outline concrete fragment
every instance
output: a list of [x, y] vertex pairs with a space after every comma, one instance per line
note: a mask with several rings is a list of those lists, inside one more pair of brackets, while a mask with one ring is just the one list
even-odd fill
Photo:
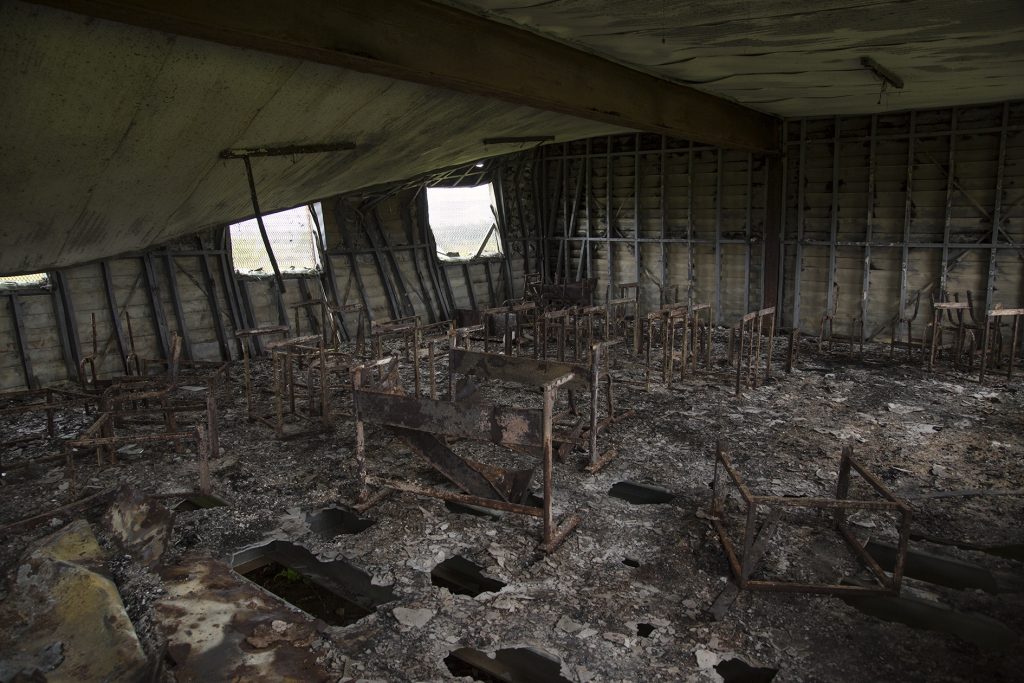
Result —
[[616, 632], [606, 632], [602, 635], [605, 640], [625, 646], [629, 646], [629, 638], [624, 634]]
[[566, 615], [563, 615], [556, 624], [556, 628], [566, 633], [571, 634], [578, 632], [583, 629], [584, 625], [573, 620]]
[[189, 557], [179, 566], [161, 570], [168, 595], [155, 605], [156, 623], [167, 640], [167, 653], [174, 666], [171, 671], [178, 680], [284, 680], [325, 681], [331, 679], [317, 660], [317, 654], [311, 646], [316, 637], [317, 623], [310, 616], [291, 608], [235, 573], [224, 562], [204, 557]]
[[396, 607], [393, 611], [394, 616], [399, 623], [406, 626], [417, 628], [423, 627], [432, 619], [435, 614], [434, 610], [423, 608], [412, 608]]
[[22, 559], [9, 597], [0, 606], [0, 680], [10, 680], [16, 676], [44, 678], [51, 682], [92, 680], [115, 681], [137, 681], [146, 674], [147, 662], [131, 622], [126, 613], [116, 586], [103, 572], [103, 555], [87, 522], [78, 520], [36, 544]]
[[157, 566], [168, 545], [173, 524], [173, 513], [155, 499], [148, 497], [129, 487], [122, 487], [107, 513], [105, 521], [114, 538], [125, 551], [129, 553], [141, 563], [151, 568]]

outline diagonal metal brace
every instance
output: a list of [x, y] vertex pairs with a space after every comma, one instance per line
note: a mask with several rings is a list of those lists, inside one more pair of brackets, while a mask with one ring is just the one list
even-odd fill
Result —
[[434, 468], [460, 489], [470, 495], [507, 502], [520, 503], [526, 498], [535, 468], [511, 470], [476, 462], [461, 457], [450, 449], [435, 435], [409, 429], [396, 428], [396, 431], [411, 448]]

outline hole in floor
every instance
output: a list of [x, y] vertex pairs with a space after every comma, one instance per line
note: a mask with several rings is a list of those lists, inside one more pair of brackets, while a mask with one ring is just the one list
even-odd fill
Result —
[[622, 499], [632, 504], [662, 504], [670, 502], [674, 498], [674, 494], [666, 489], [656, 486], [625, 481], [621, 481], [613, 485], [608, 492], [610, 496]]
[[725, 683], [770, 683], [778, 673], [777, 669], [762, 667], [754, 667], [739, 659], [733, 658], [721, 662], [715, 666], [715, 670], [723, 679]]
[[[957, 611], [933, 601], [905, 594], [898, 597], [890, 596], [867, 596], [851, 598], [843, 598], [845, 602], [863, 613], [885, 621], [902, 623], [913, 628], [947, 633], [987, 650], [1006, 651], [1017, 639], [1015, 632], [1001, 622], [981, 614]], [[864, 583], [849, 581], [858, 585], [868, 585]]]
[[[995, 594], [999, 589], [995, 576], [988, 570], [981, 566], [954, 558], [942, 556], [913, 548], [907, 548], [904, 576], [932, 583], [959, 589], [977, 588]], [[887, 572], [893, 572], [899, 551], [895, 545], [871, 539], [864, 548], [879, 564]]]
[[642, 564], [637, 560], [627, 556], [622, 560], [622, 564], [634, 568], [639, 568]]
[[343, 560], [322, 562], [303, 547], [283, 541], [275, 541], [266, 545], [240, 552], [233, 557], [232, 564], [236, 572], [301, 610], [332, 625], [345, 626], [353, 623], [372, 613], [378, 606], [396, 599], [390, 586], [373, 586], [369, 574]]
[[311, 531], [321, 536], [332, 537], [339, 535], [360, 533], [374, 524], [374, 520], [362, 518], [348, 510], [333, 507], [306, 514], [306, 521]]
[[446, 588], [452, 593], [466, 595], [474, 597], [484, 592], [497, 592], [507, 584], [503, 582], [484, 576], [480, 566], [460, 556], [454, 556], [435, 566], [431, 572], [431, 581], [433, 585]]
[[653, 632], [656, 628], [652, 624], [646, 623], [638, 623], [637, 626], [637, 635], [641, 637], [649, 637]]
[[227, 506], [225, 501], [211, 494], [196, 494], [186, 498], [180, 502], [173, 508], [175, 512], [185, 512], [216, 507]]
[[461, 648], [450, 653], [443, 661], [454, 677], [469, 676], [484, 683], [570, 683], [567, 679], [560, 674], [561, 664], [559, 659], [542, 650], [524, 647], [503, 649], [496, 651], [493, 657], [487, 653], [471, 648]]
[[983, 548], [984, 552], [1008, 559], [1024, 561], [1024, 544], [1010, 544], [1006, 545], [1002, 545], [990, 546]]

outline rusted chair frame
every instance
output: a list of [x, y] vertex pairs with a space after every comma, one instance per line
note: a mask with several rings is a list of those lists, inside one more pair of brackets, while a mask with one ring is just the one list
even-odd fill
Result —
[[689, 368], [692, 373], [697, 373], [699, 359], [703, 356], [706, 369], [711, 369], [712, 365], [711, 359], [713, 342], [711, 316], [711, 307], [708, 302], [678, 309], [668, 313], [666, 343], [664, 343], [665, 380], [668, 388], [672, 388], [676, 355], [675, 351], [677, 323], [681, 320], [683, 329], [681, 349], [679, 355], [680, 381], [684, 380]]
[[[774, 345], [776, 308], [773, 306], [749, 313], [742, 317], [730, 333], [730, 359], [735, 355], [736, 365], [735, 394], [740, 397], [744, 386], [756, 388], [771, 377]], [[761, 347], [765, 318], [769, 320], [767, 350], [763, 376], [761, 372]], [[737, 342], [735, 354], [733, 354], [733, 342], [734, 338]]]
[[838, 282], [833, 282], [833, 296], [830, 310], [827, 306], [821, 317], [819, 328], [818, 345], [818, 350], [820, 354], [823, 350], [823, 346], [826, 339], [825, 332], [827, 326], [828, 330], [827, 342], [829, 354], [833, 351], [834, 320], [837, 312], [839, 296], [839, 286]]
[[365, 306], [353, 303], [336, 306], [329, 306], [332, 334], [333, 344], [336, 348], [340, 348], [342, 342], [341, 337], [341, 331], [343, 327], [343, 314], [358, 313], [356, 320], [356, 344], [355, 355], [360, 358], [364, 356], [366, 349], [366, 338], [368, 333], [369, 321]]
[[136, 349], [130, 313], [127, 309], [123, 310], [129, 346], [129, 351], [125, 358], [125, 365], [129, 375], [140, 375], [144, 374], [140, 358]]
[[[618, 285], [618, 296], [614, 298], [610, 296], [607, 297], [607, 302], [609, 317], [613, 317], [617, 312], [621, 311], [623, 318], [623, 338], [625, 338], [626, 326], [628, 319], [629, 307], [633, 308], [633, 323], [632, 346], [628, 348], [635, 354], [639, 354], [642, 341], [643, 323], [640, 312], [641, 308], [640, 301], [641, 287], [639, 282], [631, 282]], [[610, 336], [606, 334], [605, 340], [610, 340]]]
[[[325, 343], [331, 343], [331, 339], [329, 335], [330, 322], [329, 321], [329, 307], [326, 301], [322, 299], [310, 299], [295, 303], [290, 305], [294, 312], [294, 325], [293, 332], [296, 337], [304, 336], [302, 332], [302, 327], [300, 311], [314, 307], [318, 307], [320, 311], [319, 319], [313, 317], [313, 320], [318, 322], [320, 329], [318, 333], [324, 336]], [[307, 312], [307, 315], [313, 316]], [[311, 332], [317, 332], [315, 329]]]
[[[920, 309], [921, 295], [919, 292], [915, 300], [913, 315], [906, 317], [904, 306], [900, 303], [900, 309], [892, 321], [892, 332], [890, 344], [890, 357], [894, 357], [896, 347], [899, 342], [902, 328], [905, 324], [907, 332], [907, 359], [913, 359], [913, 351], [914, 343], [912, 331], [914, 322], [918, 316]], [[922, 337], [921, 346], [923, 356], [926, 347], [924, 339]]]
[[638, 355], [642, 342], [643, 318], [640, 313], [640, 307], [638, 298], [626, 297], [607, 301], [605, 305], [606, 311], [604, 340], [609, 341], [616, 339], [627, 340], [631, 343], [626, 344], [627, 351]]
[[1002, 318], [1012, 317], [1011, 334], [1009, 353], [1007, 360], [1007, 379], [1012, 379], [1014, 369], [1017, 358], [1017, 351], [1024, 308], [1012, 309], [995, 308], [988, 311], [985, 322], [981, 350], [979, 381], [984, 381], [988, 367], [988, 361], [995, 345], [990, 331], [994, 322], [996, 334], [1000, 341], [996, 355], [996, 367], [1001, 363], [1002, 336], [1001, 329]]
[[420, 396], [421, 387], [420, 353], [423, 348], [427, 350], [430, 397], [436, 399], [437, 395], [436, 378], [436, 359], [437, 343], [442, 342], [451, 343], [452, 334], [455, 329], [455, 322], [450, 320], [430, 324], [420, 327], [417, 331], [416, 347], [414, 355], [414, 387], [415, 395]]
[[393, 337], [400, 337], [403, 345], [402, 352], [408, 361], [410, 350], [415, 344], [416, 331], [420, 325], [420, 318], [417, 314], [396, 319], [381, 321], [373, 321], [370, 325], [370, 332], [373, 348], [373, 358], [376, 360], [384, 357], [383, 343], [386, 338]]
[[[113, 465], [118, 462], [114, 446], [119, 443], [166, 441], [173, 443], [176, 452], [183, 453], [183, 442], [191, 439], [194, 433], [200, 445], [214, 449], [213, 454], [219, 449], [219, 420], [216, 402], [216, 392], [224, 380], [225, 372], [217, 371], [206, 377], [207, 397], [202, 401], [174, 401], [171, 394], [177, 387], [177, 372], [171, 369], [163, 381], [133, 377], [107, 388], [101, 398], [97, 420], [80, 435], [66, 444], [69, 467], [73, 465], [73, 450], [77, 448], [96, 449], [97, 465], [103, 465], [105, 455], [108, 462]], [[156, 434], [133, 434], [117, 436], [114, 429], [130, 418], [162, 413], [164, 421], [164, 432]], [[179, 413], [205, 412], [206, 424], [183, 430], [178, 425]], [[181, 339], [176, 334], [172, 338], [172, 359], [168, 364], [175, 368], [180, 359]], [[207, 460], [211, 452], [201, 452], [200, 457]]]
[[[748, 590], [782, 591], [840, 595], [899, 595], [906, 561], [912, 514], [910, 508], [900, 500], [878, 479], [853, 458], [853, 446], [843, 447], [835, 498], [811, 497], [761, 496], [753, 494], [741, 478], [719, 441], [716, 449], [710, 515], [738, 588]], [[757, 509], [764, 506], [777, 514], [786, 509], [832, 510], [834, 528], [876, 580], [878, 586], [865, 586], [750, 579], [760, 555], [755, 549], [755, 543], [766, 543], [759, 537], [766, 532], [767, 523], [757, 531]], [[850, 531], [846, 518], [847, 512], [865, 510], [893, 513], [899, 517], [897, 554], [892, 576], [887, 575]], [[720, 472], [723, 468], [744, 502], [746, 520], [741, 551], [737, 551], [725, 525], [725, 492]], [[856, 471], [883, 500], [855, 500], [849, 498], [850, 471]]]
[[247, 419], [254, 422], [257, 418], [254, 409], [252, 386], [252, 362], [249, 351], [249, 343], [254, 337], [262, 338], [280, 334], [287, 338], [290, 329], [285, 325], [279, 325], [260, 328], [252, 328], [237, 330], [234, 335], [241, 342], [245, 388]]
[[544, 311], [539, 315], [537, 326], [540, 332], [535, 334], [536, 343], [534, 350], [534, 358], [546, 359], [551, 329], [554, 329], [557, 337], [556, 354], [557, 360], [564, 361], [566, 336], [569, 320], [574, 314], [574, 308], [562, 308]]
[[[177, 389], [180, 375], [182, 340], [176, 333], [172, 333], [170, 341], [170, 358], [163, 362], [167, 368], [161, 375], [148, 375], [147, 360], [142, 361], [143, 374], [136, 376], [125, 376], [107, 386], [102, 395], [100, 405], [100, 411], [112, 415], [114, 423], [120, 421], [130, 414], [138, 414], [148, 412], [163, 412], [166, 433], [177, 432], [177, 413], [197, 409], [193, 404], [181, 404], [173, 402], [171, 394]], [[182, 443], [179, 439], [175, 443], [176, 452], [182, 452]], [[150, 401], [160, 405], [150, 409]]]
[[[330, 428], [330, 392], [328, 369], [328, 357], [323, 339], [320, 335], [310, 335], [305, 337], [298, 337], [268, 344], [268, 349], [271, 353], [271, 365], [274, 394], [273, 407], [273, 421], [264, 416], [258, 416], [259, 420], [272, 428], [278, 438], [285, 438], [285, 414], [307, 422], [320, 421], [315, 430]], [[305, 415], [297, 409], [296, 389], [306, 389], [307, 408]], [[305, 383], [301, 382], [296, 376], [296, 369], [305, 373]], [[319, 407], [315, 400], [319, 392]]]
[[509, 305], [515, 315], [515, 350], [517, 354], [522, 354], [522, 348], [524, 336], [524, 330], [529, 329], [535, 346], [537, 342], [537, 331], [538, 327], [537, 323], [540, 311], [537, 305], [534, 301], [519, 300], [510, 302]]
[[471, 349], [472, 337], [473, 333], [483, 332], [484, 328], [483, 324], [479, 324], [462, 327], [453, 328], [449, 335], [450, 343], [450, 348], [460, 348], [461, 341], [461, 348]]
[[645, 319], [645, 338], [643, 343], [644, 347], [645, 377], [644, 382], [645, 390], [650, 390], [652, 370], [652, 351], [656, 334], [656, 329], [660, 327], [660, 332], [662, 339], [662, 382], [667, 384], [668, 376], [668, 368], [665, 354], [669, 333], [667, 327], [673, 314], [681, 313], [688, 306], [684, 303], [668, 304], [646, 314]]
[[169, 442], [173, 443], [177, 451], [181, 452], [180, 445], [187, 440], [196, 443], [196, 453], [199, 459], [199, 487], [201, 492], [210, 493], [209, 460], [217, 454], [213, 449], [216, 442], [208, 438], [210, 427], [199, 424], [189, 428], [156, 434], [127, 434], [117, 435], [114, 430], [115, 414], [103, 411], [92, 425], [75, 439], [64, 443], [64, 454], [68, 478], [74, 488], [75, 471], [74, 462], [75, 450], [96, 450], [97, 464], [102, 467], [106, 463], [112, 465], [118, 465], [117, 446], [121, 444], [131, 444]]
[[524, 273], [524, 299], [536, 303], [540, 300], [540, 289], [543, 284], [543, 273]]
[[539, 307], [546, 309], [553, 308], [563, 308], [575, 306], [587, 306], [592, 305], [596, 288], [596, 278], [587, 278], [582, 280], [550, 284], [540, 284], [537, 290], [537, 295], [535, 300]]
[[501, 339], [503, 351], [506, 355], [512, 355], [514, 342], [517, 335], [516, 329], [519, 325], [513, 325], [513, 317], [516, 313], [516, 307], [510, 303], [505, 305], [480, 310], [481, 322], [484, 327], [484, 350], [489, 353], [491, 343], [496, 340], [491, 333], [492, 329], [497, 327], [497, 321], [501, 320], [503, 332]]
[[[968, 354], [968, 368], [973, 370], [975, 348], [976, 344], [973, 330], [964, 320], [963, 314], [965, 310], [971, 311], [970, 303], [955, 301], [953, 302], [933, 302], [933, 319], [931, 325], [931, 339], [928, 363], [928, 369], [933, 371], [936, 358], [941, 354], [943, 331], [951, 331], [955, 332], [955, 340], [952, 348], [953, 358], [953, 366], [959, 368], [965, 347], [969, 349]], [[944, 314], [950, 322], [950, 327], [946, 326], [943, 321]]]
[[328, 348], [339, 348], [343, 345], [341, 315], [348, 313], [358, 312], [357, 320], [356, 341], [356, 354], [361, 356], [364, 352], [365, 338], [364, 322], [366, 322], [365, 307], [361, 304], [348, 304], [337, 306], [332, 305], [327, 300], [320, 298], [300, 302], [290, 305], [295, 312], [295, 321], [294, 336], [303, 336], [300, 309], [319, 305], [320, 310], [319, 323], [321, 327], [320, 331]]

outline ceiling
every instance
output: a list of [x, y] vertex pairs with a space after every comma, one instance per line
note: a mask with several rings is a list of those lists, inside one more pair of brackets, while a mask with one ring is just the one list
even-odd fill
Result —
[[[562, 141], [620, 131], [612, 125], [449, 90], [107, 21], [16, 0], [0, 1], [0, 93], [0, 273], [17, 274], [68, 266], [140, 249], [252, 214], [242, 161], [218, 159], [221, 149], [355, 141], [356, 151], [253, 160], [261, 207], [270, 211], [514, 150], [522, 146], [483, 146], [485, 137], [551, 135]], [[613, 60], [780, 116], [819, 115], [976, 103], [1024, 97], [1024, 3], [1019, 0], [823, 0], [819, 2], [706, 0], [459, 0], [453, 4]], [[879, 99], [879, 82], [858, 63], [866, 53], [904, 78], [907, 87]]]
[[[992, 102], [1024, 97], [1024, 1], [1015, 0], [455, 0], [449, 3], [530, 30], [648, 72], [783, 117], [865, 113]], [[869, 55], [904, 79], [905, 87], [880, 97], [880, 81], [860, 65], [860, 56]]]
[[242, 160], [219, 160], [221, 149], [350, 141], [358, 144], [355, 152], [252, 159], [262, 210], [269, 211], [522, 148], [523, 144], [483, 146], [483, 137], [553, 135], [561, 141], [622, 130], [605, 124], [475, 96], [109, 22], [36, 5], [6, 1], [1, 3], [0, 82], [0, 273], [17, 274], [67, 266], [142, 248], [253, 214]]

